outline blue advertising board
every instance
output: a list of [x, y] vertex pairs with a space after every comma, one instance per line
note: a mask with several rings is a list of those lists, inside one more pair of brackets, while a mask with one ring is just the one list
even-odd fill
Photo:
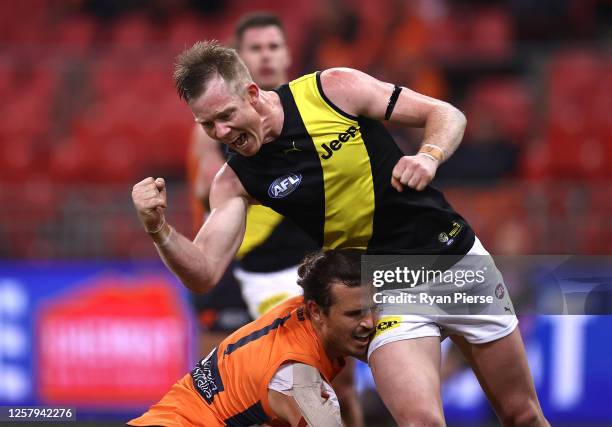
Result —
[[[168, 329], [182, 337], [176, 352], [184, 355], [163, 361], [158, 353], [149, 363], [160, 363], [158, 371], [167, 377], [163, 383], [156, 384], [153, 390], [157, 394], [190, 368], [194, 358], [192, 351], [194, 336], [192, 317], [185, 300], [187, 293], [161, 263], [142, 262], [14, 263], [2, 262], [0, 266], [0, 405], [69, 403], [73, 397], [68, 391], [75, 387], [75, 379], [67, 378], [67, 388], [54, 378], [48, 379], [40, 367], [65, 359], [70, 346], [80, 343], [88, 349], [84, 357], [89, 358], [98, 338], [119, 346], [126, 336], [109, 336], [107, 332], [83, 328], [84, 324], [92, 326], [92, 318], [114, 316], [121, 319], [122, 331], [135, 327], [143, 321], [170, 320], [176, 329]], [[608, 356], [612, 351], [612, 316], [598, 315], [537, 315], [521, 318], [521, 327], [531, 368], [541, 404], [548, 419], [554, 424], [565, 422], [611, 423], [612, 419], [609, 396], [612, 389], [612, 365]], [[452, 377], [443, 385], [443, 398], [447, 420], [470, 423], [490, 419], [492, 414], [485, 397], [473, 374], [467, 368]], [[123, 405], [118, 406], [112, 401], [101, 400], [94, 390], [83, 388], [76, 406], [83, 407], [87, 413], [121, 417], [142, 412], [153, 399], [149, 396], [139, 396], [131, 392], [122, 397]], [[359, 364], [357, 382], [361, 390], [374, 386], [367, 365]], [[121, 348], [114, 353], [105, 353], [104, 360], [115, 360], [119, 367], [126, 367]], [[146, 301], [168, 306], [163, 310], [148, 310]], [[168, 338], [158, 334], [150, 337], [152, 343], [164, 343]], [[104, 378], [118, 366], [108, 366], [98, 373]], [[114, 390], [113, 385], [106, 382], [99, 387]], [[133, 308], [127, 317], [124, 312], [126, 304]], [[45, 344], [50, 336], [57, 342], [52, 345]], [[174, 298], [179, 305], [166, 304]], [[124, 300], [120, 294], [132, 295]]]

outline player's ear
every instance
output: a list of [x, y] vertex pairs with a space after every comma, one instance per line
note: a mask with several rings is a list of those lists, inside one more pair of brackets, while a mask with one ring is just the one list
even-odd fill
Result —
[[311, 300], [310, 300], [306, 302], [306, 309], [310, 317], [313, 321], [317, 322], [321, 321], [322, 313], [323, 315], [321, 307], [313, 301]]
[[257, 104], [259, 99], [259, 88], [254, 82], [250, 82], [252, 83], [249, 83], [246, 89], [246, 93], [248, 102], [253, 106]]

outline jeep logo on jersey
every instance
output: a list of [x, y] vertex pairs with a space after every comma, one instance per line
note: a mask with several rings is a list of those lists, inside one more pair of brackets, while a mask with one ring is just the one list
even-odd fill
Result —
[[268, 191], [268, 195], [273, 198], [283, 198], [295, 191], [300, 184], [303, 177], [299, 174], [289, 174], [278, 178], [273, 181], [269, 187]]
[[338, 134], [338, 138], [333, 140], [329, 143], [329, 147], [326, 143], [321, 144], [321, 147], [325, 150], [325, 154], [321, 154], [321, 158], [326, 160], [332, 157], [335, 151], [339, 150], [343, 146], [342, 144], [346, 142], [351, 138], [355, 138], [358, 130], [355, 126], [350, 126], [345, 132]]

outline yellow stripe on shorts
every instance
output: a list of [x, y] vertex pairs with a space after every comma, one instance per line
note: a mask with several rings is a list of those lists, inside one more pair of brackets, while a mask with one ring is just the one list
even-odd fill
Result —
[[383, 316], [378, 320], [376, 327], [376, 331], [374, 337], [377, 337], [382, 334], [386, 332], [399, 326], [401, 321], [401, 316]]

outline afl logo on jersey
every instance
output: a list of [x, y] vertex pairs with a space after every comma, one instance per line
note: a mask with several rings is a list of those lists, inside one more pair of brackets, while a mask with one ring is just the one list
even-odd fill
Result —
[[268, 195], [272, 198], [278, 199], [279, 198], [283, 198], [287, 196], [297, 189], [300, 184], [302, 180], [302, 176], [299, 174], [288, 174], [274, 180], [269, 187], [268, 191]]

